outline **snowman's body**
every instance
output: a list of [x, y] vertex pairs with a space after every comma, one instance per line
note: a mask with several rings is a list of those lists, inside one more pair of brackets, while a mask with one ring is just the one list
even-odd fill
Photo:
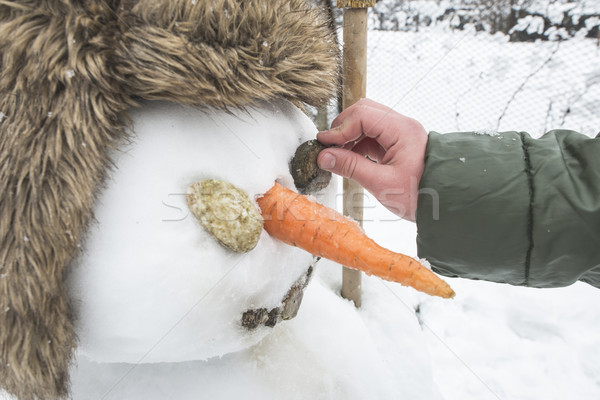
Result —
[[205, 179], [218, 179], [230, 182], [243, 190], [253, 199], [268, 190], [276, 179], [293, 188], [288, 164], [297, 146], [303, 141], [314, 138], [316, 130], [311, 121], [295, 106], [282, 102], [230, 113], [157, 102], [148, 104], [132, 113], [132, 141], [115, 155], [116, 168], [99, 198], [95, 213], [97, 220], [85, 241], [83, 254], [71, 276], [70, 286], [78, 316], [79, 352], [93, 360], [104, 362], [172, 362], [205, 359], [240, 350], [258, 342], [271, 329], [263, 326], [253, 330], [246, 329], [240, 323], [242, 314], [249, 309], [278, 307], [289, 290], [306, 272], [313, 260], [312, 255], [272, 239], [264, 230], [256, 248], [245, 254], [235, 253], [223, 247], [204, 230], [188, 209], [185, 194], [190, 183]]

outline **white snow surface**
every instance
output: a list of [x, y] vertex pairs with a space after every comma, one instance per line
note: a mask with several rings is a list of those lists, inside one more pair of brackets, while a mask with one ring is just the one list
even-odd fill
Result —
[[515, 31], [525, 31], [529, 34], [533, 34], [536, 33], [541, 35], [544, 31], [544, 20], [542, 17], [529, 15], [519, 19], [517, 25], [511, 29], [511, 33]]

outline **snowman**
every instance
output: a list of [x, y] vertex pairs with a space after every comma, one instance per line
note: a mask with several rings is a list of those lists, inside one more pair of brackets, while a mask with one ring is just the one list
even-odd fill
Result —
[[[222, 245], [222, 237], [207, 229], [188, 207], [189, 189], [200, 182], [223, 182], [252, 204], [276, 182], [294, 189], [289, 163], [300, 143], [315, 136], [315, 128], [300, 110], [301, 104], [321, 105], [334, 95], [338, 49], [322, 15], [300, 0], [247, 1], [159, 0], [96, 2], [50, 0], [43, 2], [4, 2], [0, 7], [0, 72], [0, 180], [2, 233], [0, 275], [0, 387], [17, 398], [59, 399], [69, 395], [69, 371], [74, 353], [99, 363], [147, 363], [201, 360], [234, 352], [258, 342], [283, 320], [294, 317], [315, 262], [310, 254], [283, 244], [260, 230], [253, 248], [241, 254]], [[327, 203], [328, 190], [316, 194]]]

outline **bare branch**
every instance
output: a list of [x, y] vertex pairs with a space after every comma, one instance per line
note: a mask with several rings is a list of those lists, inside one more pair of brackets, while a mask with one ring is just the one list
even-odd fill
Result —
[[499, 130], [500, 128], [501, 121], [505, 115], [508, 109], [516, 97], [524, 88], [528, 81], [540, 71], [548, 64], [559, 49], [560, 45], [560, 41], [558, 41], [556, 47], [545, 61], [536, 69], [529, 74], [515, 91], [505, 106], [501, 114], [498, 119], [496, 129]]

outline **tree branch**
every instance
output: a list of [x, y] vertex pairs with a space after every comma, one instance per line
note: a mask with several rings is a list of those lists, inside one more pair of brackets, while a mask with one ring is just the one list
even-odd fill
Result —
[[556, 47], [545, 61], [536, 69], [529, 74], [515, 91], [505, 106], [501, 114], [498, 119], [496, 129], [499, 130], [501, 122], [511, 104], [514, 100], [519, 92], [521, 92], [530, 79], [534, 76], [546, 66], [550, 61], [559, 49], [560, 45], [560, 41], [558, 41]]

